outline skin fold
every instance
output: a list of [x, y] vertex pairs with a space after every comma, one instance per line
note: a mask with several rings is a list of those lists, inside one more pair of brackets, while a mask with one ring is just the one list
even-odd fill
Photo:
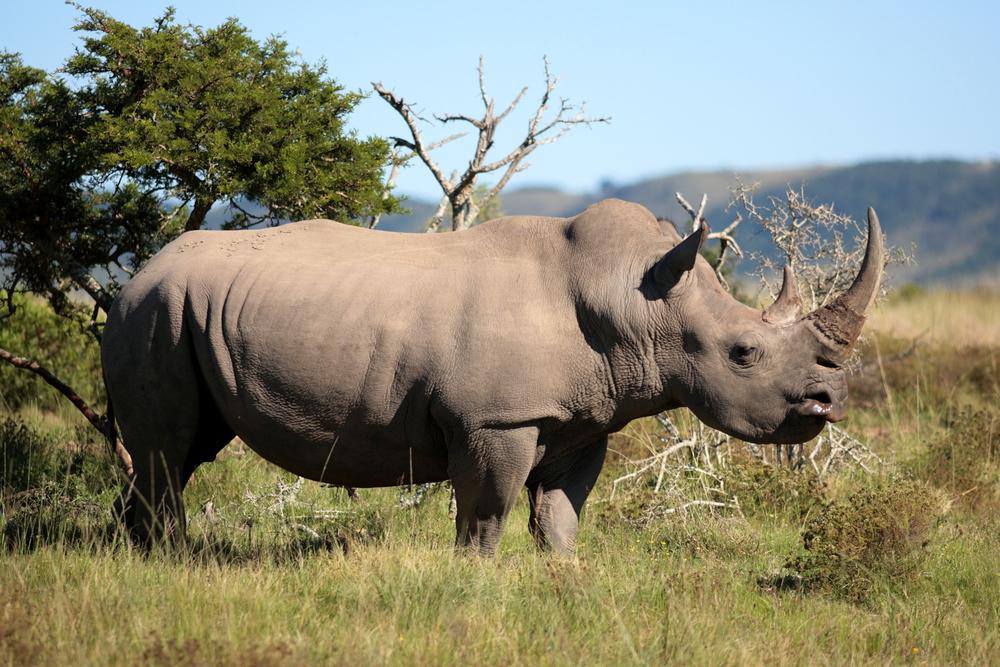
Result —
[[540, 547], [571, 553], [580, 511], [602, 467], [608, 435], [638, 417], [685, 405], [712, 427], [753, 442], [802, 442], [815, 436], [828, 421], [843, 417], [848, 391], [840, 365], [862, 322], [881, 271], [881, 245], [866, 269], [834, 310], [800, 314], [789, 274], [780, 300], [763, 313], [738, 303], [722, 289], [709, 265], [698, 254], [705, 228], [682, 240], [673, 228], [639, 205], [607, 199], [573, 218], [508, 217], [454, 233], [417, 235], [368, 230], [328, 221], [307, 221], [259, 231], [185, 233], [155, 256], [122, 290], [109, 313], [102, 344], [105, 378], [123, 439], [135, 466], [134, 483], [123, 492], [118, 511], [137, 542], [184, 533], [182, 490], [199, 464], [210, 461], [236, 434], [262, 457], [296, 474], [329, 483], [368, 488], [451, 479], [457, 501], [457, 544], [493, 554], [516, 495], [526, 488], [531, 508], [529, 527]]

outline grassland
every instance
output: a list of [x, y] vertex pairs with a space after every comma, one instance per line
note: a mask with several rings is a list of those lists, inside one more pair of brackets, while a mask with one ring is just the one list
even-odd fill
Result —
[[[33, 396], [23, 384], [3, 408], [1, 443], [0, 664], [581, 664], [1000, 664], [1000, 380], [998, 376], [1000, 296], [928, 293], [895, 300], [881, 309], [852, 387], [855, 405], [849, 429], [888, 462], [870, 474], [850, 466], [820, 482], [803, 473], [762, 468], [749, 457], [736, 457], [723, 474], [740, 498], [740, 512], [695, 508], [649, 520], [643, 512], [658, 501], [651, 484], [638, 484], [610, 501], [612, 481], [656, 443], [656, 422], [638, 422], [614, 438], [613, 453], [586, 512], [576, 559], [538, 556], [528, 534], [526, 501], [516, 506], [498, 556], [488, 561], [453, 552], [447, 489], [431, 490], [418, 507], [402, 507], [399, 490], [364, 490], [354, 502], [340, 489], [298, 482], [235, 443], [197, 473], [186, 494], [192, 540], [182, 553], [137, 554], [112, 533], [107, 508], [118, 484], [110, 458], [82, 421], [41, 385]], [[928, 314], [934, 327], [912, 344], [924, 328], [899, 329]]]

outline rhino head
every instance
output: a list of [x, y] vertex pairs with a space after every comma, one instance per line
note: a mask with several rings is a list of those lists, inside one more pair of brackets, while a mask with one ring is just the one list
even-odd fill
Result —
[[829, 304], [804, 315], [793, 272], [786, 266], [781, 290], [775, 302], [763, 311], [744, 306], [723, 290], [709, 265], [697, 254], [708, 232], [704, 225], [663, 255], [646, 275], [658, 297], [649, 301], [655, 330], [653, 352], [663, 391], [677, 404], [686, 406], [706, 424], [745, 441], [763, 443], [800, 443], [817, 436], [826, 424], [846, 417], [847, 383], [842, 367], [861, 332], [865, 317], [879, 290], [883, 267], [883, 242], [877, 215], [869, 208], [867, 250], [860, 270], [851, 287]]

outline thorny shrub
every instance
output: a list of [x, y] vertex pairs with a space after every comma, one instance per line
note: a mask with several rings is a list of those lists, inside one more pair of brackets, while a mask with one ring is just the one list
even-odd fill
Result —
[[940, 436], [930, 442], [926, 451], [911, 464], [914, 472], [922, 478], [944, 490], [962, 507], [975, 511], [994, 513], [1000, 509], [1000, 413], [986, 410], [973, 411], [964, 409], [946, 421], [946, 429]]
[[810, 469], [795, 470], [786, 466], [767, 464], [752, 459], [729, 467], [724, 472], [728, 489], [737, 499], [741, 510], [745, 515], [763, 518], [780, 519], [797, 522], [815, 515], [826, 505], [823, 481]]
[[788, 562], [788, 567], [800, 576], [803, 586], [808, 590], [825, 591], [853, 602], [863, 603], [881, 586], [904, 581], [917, 573], [926, 557], [931, 531], [944, 510], [940, 498], [923, 482], [886, 476], [869, 482], [841, 501], [835, 501], [807, 522], [802, 534], [802, 551]]
[[[865, 252], [865, 245], [861, 243], [850, 246], [851, 238], [866, 238], [863, 226], [849, 216], [838, 212], [833, 205], [811, 203], [803, 190], [787, 189], [782, 197], [768, 196], [766, 203], [753, 199], [757, 186], [739, 183], [732, 191], [727, 210], [735, 211], [738, 219], [746, 218], [754, 228], [764, 230], [781, 255], [777, 262], [770, 253], [753, 252], [749, 255], [755, 265], [752, 275], [772, 298], [777, 295], [780, 286], [782, 262], [789, 264], [795, 273], [804, 307], [809, 311], [826, 305], [851, 285], [860, 268]], [[892, 264], [907, 264], [913, 261], [912, 252], [890, 245], [887, 249], [887, 261]], [[884, 279], [880, 296], [885, 296], [889, 289]]]
[[107, 498], [99, 498], [89, 493], [79, 485], [78, 478], [68, 477], [64, 486], [48, 480], [36, 487], [6, 496], [3, 500], [0, 521], [3, 526], [4, 547], [14, 551], [27, 552], [44, 545], [57, 543], [72, 544], [99, 544], [111, 539], [114, 532], [114, 523]]
[[64, 433], [52, 432], [44, 433], [15, 418], [7, 417], [0, 424], [0, 503], [6, 495], [30, 489], [46, 481], [74, 479], [94, 493], [98, 493], [117, 480], [115, 467], [109, 456], [105, 456], [104, 443], [92, 440], [96, 434], [89, 425], [82, 425], [72, 431], [67, 442]]

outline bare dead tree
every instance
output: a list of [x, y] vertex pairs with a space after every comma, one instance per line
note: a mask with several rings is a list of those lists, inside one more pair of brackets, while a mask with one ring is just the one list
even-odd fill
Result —
[[[428, 224], [430, 231], [438, 229], [450, 211], [452, 231], [468, 228], [475, 222], [480, 209], [499, 194], [515, 174], [525, 170], [529, 165], [523, 161], [540, 146], [556, 142], [575, 126], [610, 122], [610, 117], [591, 117], [586, 115], [584, 102], [577, 106], [562, 97], [554, 117], [546, 118], [559, 80], [551, 74], [548, 60], [544, 58], [545, 90], [534, 113], [530, 119], [524, 139], [503, 157], [489, 161], [488, 154], [493, 147], [496, 130], [525, 97], [529, 87], [524, 86], [502, 112], [496, 113], [496, 100], [489, 95], [486, 88], [483, 57], [479, 58], [478, 70], [479, 90], [484, 109], [481, 118], [460, 114], [434, 115], [441, 124], [466, 123], [475, 128], [477, 140], [473, 154], [465, 170], [459, 174], [457, 170], [448, 176], [430, 155], [432, 149], [458, 137], [454, 136], [431, 144], [425, 143], [418, 122], [428, 122], [414, 111], [413, 105], [385, 88], [381, 83], [373, 82], [374, 89], [403, 119], [410, 131], [410, 139], [393, 137], [396, 147], [409, 151], [403, 162], [417, 156], [433, 175], [443, 193], [440, 205]], [[480, 202], [473, 196], [477, 178], [484, 174], [501, 171], [498, 180]]]
[[[390, 170], [385, 183], [383, 199], [388, 199], [395, 185], [400, 169], [418, 154], [411, 150], [404, 150], [397, 144], [390, 156]], [[424, 150], [428, 153], [455, 140], [467, 136], [468, 132], [460, 132], [426, 146]], [[368, 219], [368, 228], [372, 229], [376, 228], [383, 214], [379, 212]], [[443, 197], [436, 216], [443, 216], [443, 210], [448, 201], [446, 197]]]

